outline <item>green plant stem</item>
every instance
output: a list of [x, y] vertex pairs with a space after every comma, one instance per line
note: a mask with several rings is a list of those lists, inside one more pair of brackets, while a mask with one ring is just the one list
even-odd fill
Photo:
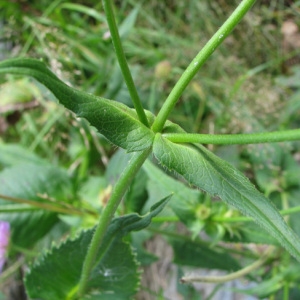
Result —
[[152, 126], [153, 132], [161, 132], [164, 125], [171, 111], [175, 105], [185, 89], [192, 79], [214, 51], [224, 40], [230, 33], [252, 6], [256, 0], [243, 0], [231, 15], [220, 28], [206, 44], [198, 54], [192, 61], [174, 87], [165, 102], [158, 114]]
[[83, 296], [85, 292], [90, 273], [91, 273], [97, 253], [107, 229], [107, 228], [113, 217], [116, 210], [131, 182], [134, 177], [144, 162], [147, 158], [149, 154], [151, 149], [148, 149], [142, 152], [136, 152], [133, 156], [124, 170], [121, 175], [119, 179], [114, 187], [110, 198], [101, 216], [97, 227], [94, 234], [84, 262], [83, 267], [82, 273], [78, 288], [78, 295]]
[[[97, 213], [92, 211], [88, 210], [83, 211], [68, 205], [69, 206], [63, 206], [63, 202], [60, 206], [60, 202], [54, 203], [48, 203], [31, 200], [18, 198], [0, 194], [0, 199], [6, 200], [12, 202], [22, 204], [27, 204], [37, 209], [42, 209], [58, 213], [64, 213], [70, 215], [70, 214], [77, 215], [84, 215], [87, 213], [92, 215], [97, 216]], [[19, 206], [20, 207], [15, 206], [16, 210], [19, 209], [20, 212], [21, 207]], [[25, 212], [29, 209], [25, 207]], [[2, 208], [3, 211], [6, 208]], [[12, 209], [12, 206], [9, 208]]]
[[9, 213], [16, 212], [21, 213], [19, 212], [34, 211], [39, 210], [39, 208], [31, 206], [32, 205], [22, 204], [14, 204], [10, 205], [1, 205], [0, 212], [1, 213]]
[[13, 253], [19, 253], [27, 257], [27, 258], [31, 258], [34, 259], [39, 255], [39, 251], [37, 249], [36, 251], [34, 250], [29, 249], [16, 245], [11, 242], [9, 248], [10, 246], [10, 251], [11, 249]]
[[164, 137], [171, 141], [175, 143], [189, 143], [212, 144], [246, 144], [267, 143], [276, 142], [291, 141], [300, 140], [300, 129], [293, 129], [295, 130], [290, 130], [271, 132], [262, 133], [242, 134], [225, 134], [221, 135], [217, 134], [178, 134], [174, 133], [167, 134], [163, 134]]
[[181, 282], [183, 283], [200, 282], [219, 283], [223, 283], [225, 282], [234, 280], [244, 276], [248, 274], [263, 265], [269, 257], [271, 252], [275, 249], [271, 245], [268, 249], [259, 259], [252, 264], [236, 272], [234, 272], [228, 275], [220, 276], [186, 276], [181, 278]]
[[116, 23], [112, 5], [111, 0], [102, 0], [107, 20], [109, 27], [112, 40], [120, 67], [134, 106], [140, 121], [145, 125], [149, 127], [148, 119], [147, 118], [140, 99], [135, 86], [133, 80], [131, 73], [129, 69], [120, 38], [117, 25]]
[[176, 216], [166, 216], [164, 217], [156, 217], [152, 218], [152, 223], [157, 223], [172, 222], [178, 222], [181, 220]]
[[23, 257], [21, 257], [13, 264], [4, 271], [1, 273], [0, 280], [0, 284], [4, 284], [5, 281], [14, 274], [16, 274], [16, 271], [24, 265], [25, 258]]
[[[248, 217], [242, 217], [244, 216], [238, 217], [219, 217], [217, 216], [212, 218], [212, 221], [217, 222], [235, 223], [236, 222], [249, 222], [253, 221], [253, 219]], [[300, 206], [296, 206], [296, 207], [289, 208], [282, 210], [279, 211], [282, 216], [290, 215], [295, 213], [299, 213], [300, 211]]]
[[288, 300], [290, 299], [289, 294], [289, 282], [285, 282], [283, 288], [283, 300]]

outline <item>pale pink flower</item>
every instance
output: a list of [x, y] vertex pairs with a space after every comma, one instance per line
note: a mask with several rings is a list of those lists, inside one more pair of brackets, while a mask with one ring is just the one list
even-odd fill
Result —
[[9, 223], [4, 221], [0, 221], [0, 272], [1, 272], [6, 260], [6, 254], [9, 242], [10, 232], [10, 225]]

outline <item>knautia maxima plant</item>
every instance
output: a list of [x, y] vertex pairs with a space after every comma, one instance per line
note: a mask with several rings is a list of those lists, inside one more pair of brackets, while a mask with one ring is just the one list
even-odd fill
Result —
[[[300, 241], [298, 235], [288, 226], [278, 209], [237, 169], [208, 150], [203, 144], [242, 144], [290, 141], [300, 139], [300, 130], [292, 130], [276, 132], [229, 135], [206, 135], [186, 132], [178, 125], [167, 120], [169, 115], [187, 86], [209, 57], [225, 39], [254, 4], [255, 0], [243, 0], [232, 14], [213, 36], [188, 66], [168, 96], [157, 115], [145, 110], [142, 105], [125, 58], [114, 15], [111, 0], [102, 0], [117, 58], [133, 103], [134, 110], [116, 101], [100, 97], [72, 88], [63, 82], [41, 61], [29, 58], [15, 58], [0, 62], [0, 73], [32, 77], [50, 90], [61, 104], [80, 118], [84, 118], [93, 126], [112, 144], [127, 151], [128, 163], [123, 169], [113, 187], [108, 200], [101, 211], [96, 213], [99, 219], [95, 227], [82, 231], [74, 238], [70, 238], [52, 248], [36, 260], [26, 273], [25, 282], [28, 295], [33, 299], [53, 300], [72, 299], [128, 299], [134, 295], [138, 289], [140, 276], [137, 259], [127, 237], [131, 232], [144, 230], [168, 203], [184, 200], [183, 192], [191, 200], [196, 192], [199, 197], [200, 190], [220, 199], [246, 216], [251, 218], [296, 259], [300, 261]], [[170, 193], [153, 205], [147, 214], [141, 216], [135, 213], [114, 217], [120, 203], [137, 174], [143, 167], [152, 179], [161, 178], [161, 185], [171, 184]], [[34, 174], [48, 174], [45, 178], [57, 178], [57, 188], [51, 190], [45, 185], [43, 191], [50, 195], [59, 191], [61, 200], [69, 197], [68, 192], [69, 182], [64, 172], [55, 173], [48, 164], [38, 166], [28, 166], [26, 170]], [[5, 188], [0, 189], [1, 198], [17, 202], [21, 195], [14, 195], [8, 183], [10, 172], [1, 173], [0, 181]], [[238, 271], [223, 280], [229, 280], [245, 274], [264, 263], [269, 255], [265, 255], [250, 268]], [[163, 171], [154, 165], [153, 160], [164, 169], [183, 177], [188, 186], [179, 181], [174, 185], [175, 180], [163, 177]], [[57, 213], [68, 213], [68, 206], [55, 208], [45, 219], [52, 226], [55, 222]], [[178, 204], [171, 204], [178, 218], [184, 223], [190, 222], [183, 207]], [[239, 264], [226, 257], [234, 272], [239, 268]], [[194, 211], [203, 216], [203, 206], [197, 206], [188, 212]], [[217, 251], [206, 249], [207, 256], [219, 257]], [[193, 278], [183, 277], [182, 281], [206, 280], [197, 276]], [[82, 214], [90, 212], [73, 208], [72, 213]], [[16, 235], [18, 230], [14, 226], [15, 219], [8, 218]], [[47, 210], [45, 203], [40, 202], [40, 208]], [[45, 179], [38, 182], [44, 185]], [[64, 181], [64, 187], [58, 184]], [[27, 227], [26, 222], [21, 225]], [[37, 201], [35, 193], [33, 198]]]

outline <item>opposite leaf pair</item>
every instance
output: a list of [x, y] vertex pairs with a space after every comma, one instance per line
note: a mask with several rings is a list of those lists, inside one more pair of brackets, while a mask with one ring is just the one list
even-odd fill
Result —
[[[30, 59], [12, 59], [0, 63], [0, 73], [10, 73], [31, 76], [46, 86], [64, 106], [74, 112], [77, 116], [86, 118], [102, 134], [115, 145], [123, 148], [130, 152], [143, 152], [146, 160], [150, 149], [160, 164], [184, 177], [190, 183], [214, 196], [218, 196], [227, 203], [238, 209], [244, 214], [251, 217], [275, 238], [294, 256], [300, 261], [300, 241], [298, 237], [287, 225], [274, 205], [259, 192], [255, 188], [245, 176], [226, 162], [219, 158], [202, 146], [191, 144], [175, 144], [164, 137], [163, 132], [177, 133], [176, 132], [184, 133], [180, 127], [170, 122], [166, 123], [162, 133], [155, 133], [149, 128], [140, 122], [135, 111], [122, 104], [114, 101], [101, 98], [74, 89], [66, 85], [50, 72], [42, 62]], [[151, 113], [146, 113], [151, 125], [155, 118]]]

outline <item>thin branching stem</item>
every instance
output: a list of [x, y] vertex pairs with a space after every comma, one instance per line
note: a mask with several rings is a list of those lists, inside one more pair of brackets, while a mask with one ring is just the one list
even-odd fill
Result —
[[153, 132], [161, 132], [166, 121], [169, 115], [172, 110], [185, 89], [202, 66], [207, 60], [215, 50], [224, 40], [250, 9], [256, 0], [243, 0], [231, 15], [220, 28], [207, 43], [193, 60], [184, 72], [172, 90], [158, 114], [152, 126]]
[[258, 133], [244, 134], [198, 134], [178, 134], [174, 133], [162, 135], [169, 140], [175, 143], [189, 143], [212, 144], [228, 144], [226, 145], [235, 144], [249, 144], [266, 143], [279, 142], [300, 140], [300, 129], [293, 129], [295, 130], [290, 130], [271, 132]]
[[148, 119], [147, 118], [137, 91], [130, 71], [127, 62], [119, 34], [118, 29], [115, 18], [112, 5], [111, 0], [102, 0], [110, 32], [112, 40], [120, 67], [129, 92], [138, 116], [140, 121], [145, 125], [149, 127]]
[[[253, 219], [249, 217], [240, 216], [238, 217], [228, 217], [216, 216], [212, 218], [213, 223], [214, 222], [220, 223], [224, 222], [226, 223], [247, 222], [253, 222]], [[285, 209], [279, 211], [282, 216], [288, 216], [292, 214], [299, 213], [300, 211], [300, 206], [298, 206], [294, 207]]]
[[136, 152], [133, 156], [124, 170], [121, 175], [119, 179], [114, 187], [110, 198], [103, 212], [100, 217], [99, 222], [94, 234], [84, 262], [83, 267], [81, 278], [79, 283], [77, 295], [83, 296], [85, 292], [91, 271], [92, 271], [97, 253], [108, 227], [122, 198], [127, 190], [132, 180], [140, 168], [147, 158], [150, 152], [150, 148], [142, 152]]
[[[16, 211], [22, 211], [24, 208], [24, 211], [37, 209], [41, 209], [58, 213], [78, 215], [83, 215], [87, 214], [87, 213], [92, 215], [97, 216], [97, 213], [93, 211], [88, 210], [80, 210], [70, 205], [64, 205], [64, 206], [60, 203], [59, 202], [55, 203], [37, 201], [25, 199], [23, 199], [6, 195], [0, 194], [0, 199], [2, 199], [11, 202], [25, 205], [26, 206], [8, 205], [3, 205], [3, 206], [0, 210], [1, 211], [11, 211], [9, 212]], [[47, 199], [44, 200], [47, 201]]]
[[222, 276], [199, 276], [195, 275], [191, 276], [185, 276], [181, 278], [181, 282], [184, 283], [200, 282], [213, 283], [222, 283], [234, 280], [242, 277], [248, 274], [262, 266], [270, 256], [270, 253], [274, 251], [274, 247], [270, 246], [266, 252], [256, 261], [252, 264], [236, 272], [234, 272], [230, 274]]

